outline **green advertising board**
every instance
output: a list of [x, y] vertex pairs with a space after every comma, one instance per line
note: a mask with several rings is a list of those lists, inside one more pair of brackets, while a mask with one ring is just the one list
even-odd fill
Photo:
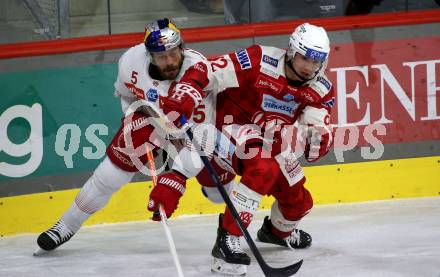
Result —
[[106, 146], [118, 129], [122, 115], [119, 100], [113, 96], [114, 90], [113, 85], [117, 72], [117, 64], [99, 64], [86, 66], [37, 70], [17, 72], [0, 73], [0, 87], [2, 100], [0, 104], [0, 184], [13, 180], [91, 171], [105, 155]]

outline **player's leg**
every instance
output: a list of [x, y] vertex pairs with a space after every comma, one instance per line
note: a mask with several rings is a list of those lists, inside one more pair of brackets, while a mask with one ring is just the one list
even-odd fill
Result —
[[311, 236], [306, 232], [297, 228], [300, 221], [311, 209], [313, 205], [313, 201], [310, 192], [304, 187], [305, 177], [303, 177], [296, 183], [292, 186], [290, 186], [282, 174], [277, 182], [276, 188], [272, 193], [276, 200], [272, 205], [270, 219], [266, 216], [263, 224], [257, 234], [258, 240], [262, 242], [270, 243], [297, 249], [306, 248], [310, 246], [312, 242]]
[[109, 157], [106, 157], [97, 168], [78, 193], [70, 207], [53, 227], [39, 235], [37, 242], [39, 247], [46, 251], [51, 251], [70, 239], [80, 228], [83, 223], [92, 215], [104, 207], [114, 192], [132, 179], [134, 173], [125, 171], [116, 166], [110, 161]]
[[[229, 196], [241, 219], [246, 227], [250, 224], [263, 195], [266, 195], [277, 179], [277, 171], [278, 163], [272, 158], [262, 158], [258, 155], [251, 159], [245, 159], [238, 161], [238, 171], [242, 176], [240, 183], [232, 187], [230, 191]], [[227, 207], [224, 216], [220, 221], [217, 233], [217, 239], [212, 251], [212, 255], [214, 259], [212, 270], [217, 272], [231, 274], [241, 274], [246, 272], [246, 265], [250, 265], [250, 257], [241, 249], [240, 240], [242, 234], [231, 213]]]
[[[133, 162], [134, 158], [132, 155], [138, 155], [140, 163], [146, 163], [146, 155], [142, 154], [128, 154], [124, 150], [129, 143], [135, 148], [143, 144], [153, 131], [153, 127], [148, 125], [138, 128], [126, 128], [127, 124], [122, 124], [120, 128], [107, 149], [107, 155], [81, 189], [75, 198], [68, 210], [63, 214], [61, 218], [53, 227], [39, 235], [37, 242], [40, 248], [36, 253], [37, 255], [45, 252], [40, 249], [47, 251], [53, 250], [70, 239], [80, 228], [87, 219], [96, 212], [100, 210], [106, 205], [113, 194], [132, 179], [135, 173], [138, 169]], [[141, 114], [135, 113], [130, 122], [138, 122], [146, 117]], [[127, 131], [130, 131], [131, 142], [125, 143]], [[124, 127], [126, 132], [124, 137]]]
[[[205, 168], [196, 176], [197, 180], [201, 186], [201, 189], [204, 196], [212, 202], [217, 204], [224, 203], [224, 201], [221, 195], [208, 170]], [[217, 159], [212, 159], [211, 164], [215, 170], [217, 175], [218, 175], [223, 186], [228, 194], [231, 189], [236, 183], [235, 179], [236, 175], [228, 170], [220, 166], [216, 160]]]

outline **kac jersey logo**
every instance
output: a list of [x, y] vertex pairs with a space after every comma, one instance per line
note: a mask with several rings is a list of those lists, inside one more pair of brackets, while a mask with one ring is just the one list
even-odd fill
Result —
[[240, 65], [241, 69], [248, 69], [252, 67], [251, 64], [251, 62], [247, 52], [246, 49], [243, 49], [235, 53]]
[[146, 94], [148, 101], [152, 102], [156, 102], [158, 98], [158, 91], [156, 89], [150, 88], [147, 92]]

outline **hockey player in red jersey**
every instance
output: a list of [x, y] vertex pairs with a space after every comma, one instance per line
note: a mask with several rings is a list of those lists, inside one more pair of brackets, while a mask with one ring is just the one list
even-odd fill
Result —
[[[304, 248], [311, 245], [311, 235], [297, 228], [299, 221], [312, 209], [313, 201], [308, 190], [304, 187], [305, 179], [303, 171], [290, 145], [288, 127], [298, 122], [301, 129], [305, 128], [304, 135], [304, 155], [307, 161], [311, 162], [315, 161], [327, 153], [332, 144], [332, 133], [329, 127], [330, 109], [334, 103], [333, 90], [331, 83], [324, 74], [327, 65], [330, 48], [328, 36], [323, 28], [306, 23], [297, 27], [290, 37], [288, 50], [257, 45], [212, 59], [208, 62], [203, 61], [189, 68], [165, 102], [164, 113], [183, 115], [189, 118], [206, 95], [215, 94], [217, 99], [216, 110], [216, 127], [234, 143], [233, 147], [215, 145], [219, 150], [215, 159], [218, 163], [219, 174], [228, 173], [227, 183], [236, 174], [241, 176], [240, 183], [234, 184], [229, 188], [229, 196], [246, 227], [250, 224], [263, 195], [273, 195], [276, 199], [272, 206], [270, 218], [266, 217], [262, 226], [257, 235], [260, 241], [292, 248]], [[246, 272], [246, 265], [250, 264], [250, 258], [240, 247], [241, 232], [232, 217], [228, 208], [220, 218], [217, 239], [212, 252], [214, 259], [212, 270], [224, 273], [242, 274]], [[151, 210], [155, 210], [158, 202], [167, 207], [167, 202], [171, 200], [176, 201], [175, 197], [165, 191], [170, 189], [163, 185], [157, 185], [150, 195]], [[208, 175], [202, 171], [198, 176], [199, 181], [204, 187], [204, 192], [214, 197], [215, 193]], [[189, 178], [199, 173], [176, 172]], [[182, 179], [180, 184], [184, 186], [186, 180]], [[167, 209], [172, 212], [172, 207]]]

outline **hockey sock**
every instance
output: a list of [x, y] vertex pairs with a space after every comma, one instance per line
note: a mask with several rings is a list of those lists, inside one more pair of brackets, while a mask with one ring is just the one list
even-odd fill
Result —
[[78, 231], [85, 220], [87, 220], [90, 216], [104, 207], [107, 203], [113, 194], [132, 179], [135, 173], [122, 170], [113, 164], [107, 156], [97, 168], [92, 175], [87, 181], [77, 195], [74, 201], [68, 210], [63, 214], [62, 219], [70, 230], [74, 232]]
[[276, 235], [277, 237], [284, 238], [288, 237], [292, 232], [298, 225], [300, 220], [287, 220], [282, 214], [280, 210], [278, 205], [278, 201], [274, 201], [271, 208], [271, 213], [270, 220], [272, 225], [271, 230], [272, 234]]
[[[262, 197], [262, 195], [252, 190], [242, 183], [239, 183], [233, 186], [229, 194], [230, 199], [233, 204], [246, 228], [251, 223], [253, 216], [257, 210]], [[236, 236], [241, 236], [242, 233], [235, 221], [229, 209], [227, 207], [223, 221], [223, 228], [230, 234]]]

